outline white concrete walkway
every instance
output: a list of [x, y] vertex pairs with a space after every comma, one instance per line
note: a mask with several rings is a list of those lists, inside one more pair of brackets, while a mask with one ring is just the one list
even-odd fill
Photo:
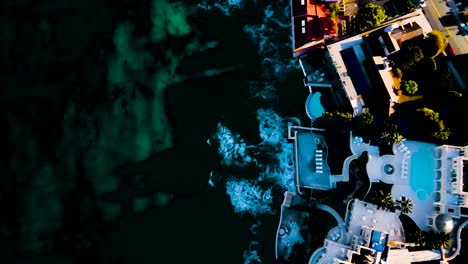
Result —
[[[411, 167], [413, 155], [416, 154], [415, 158], [416, 166], [424, 166], [421, 162], [421, 157], [425, 163], [426, 161], [433, 162], [434, 159], [428, 156], [433, 155], [434, 144], [404, 140], [400, 143], [394, 144], [392, 148], [394, 155], [386, 155], [380, 156], [378, 147], [363, 142], [361, 138], [355, 137], [350, 132], [350, 148], [353, 155], [349, 156], [344, 162], [342, 175], [331, 175], [331, 184], [335, 187], [337, 182], [345, 182], [349, 181], [349, 165], [351, 161], [358, 158], [364, 151], [368, 151], [368, 161], [366, 165], [366, 169], [370, 182], [382, 182], [393, 185], [391, 193], [394, 200], [400, 199], [402, 195], [413, 201], [415, 209], [412, 213], [408, 214], [422, 230], [429, 231], [427, 216], [432, 215], [434, 199], [432, 195], [432, 191], [427, 191], [427, 182], [421, 183], [422, 180], [419, 171], [427, 169], [427, 167], [421, 168]], [[427, 180], [432, 182], [434, 180], [433, 175], [427, 174]]]

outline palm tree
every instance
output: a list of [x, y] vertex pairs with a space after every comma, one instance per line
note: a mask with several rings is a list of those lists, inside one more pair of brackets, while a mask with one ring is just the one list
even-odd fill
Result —
[[451, 247], [452, 243], [450, 234], [442, 233], [436, 233], [438, 234], [434, 234], [434, 236], [433, 241], [434, 239], [433, 249], [438, 249], [442, 247], [444, 248], [448, 248]]
[[374, 262], [374, 258], [372, 254], [368, 253], [365, 254], [358, 257], [354, 260], [353, 264], [373, 264]]
[[419, 230], [417, 231], [416, 231], [414, 235], [415, 241], [414, 241], [416, 245], [424, 247], [427, 246], [427, 237], [425, 233], [423, 231]]
[[411, 213], [414, 206], [412, 200], [408, 199], [404, 196], [402, 196], [400, 200], [396, 200], [396, 203], [398, 208], [402, 214], [407, 214]]
[[379, 190], [376, 195], [375, 200], [376, 203], [378, 207], [378, 209], [382, 208], [386, 210], [386, 211], [390, 211], [394, 212], [395, 210], [395, 208], [393, 200], [391, 196], [391, 193], [387, 192], [382, 191], [384, 190]]
[[363, 264], [373, 264], [374, 262], [374, 257], [370, 254], [366, 254], [363, 258]]

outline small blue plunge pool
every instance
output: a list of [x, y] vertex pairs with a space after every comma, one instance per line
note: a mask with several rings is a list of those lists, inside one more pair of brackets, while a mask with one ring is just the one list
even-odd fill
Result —
[[306, 101], [306, 112], [309, 117], [313, 120], [321, 116], [325, 113], [325, 110], [321, 103], [321, 96], [322, 96], [320, 92], [314, 92], [316, 93], [311, 93], [308, 97]]

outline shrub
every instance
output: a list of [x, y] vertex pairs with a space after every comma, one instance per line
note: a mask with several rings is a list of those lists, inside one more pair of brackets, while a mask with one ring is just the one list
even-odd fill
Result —
[[335, 111], [336, 112], [325, 112], [321, 117], [317, 118], [314, 122], [314, 126], [318, 128], [321, 128], [333, 130], [352, 130], [352, 124], [353, 118], [352, 114]]
[[418, 109], [415, 111], [421, 115], [420, 119], [417, 120], [418, 126], [421, 132], [425, 134], [429, 132], [433, 138], [439, 140], [444, 141], [448, 139], [451, 135], [451, 130], [445, 126], [444, 121], [439, 118], [439, 114], [433, 110], [425, 107], [425, 108]]
[[373, 115], [368, 111], [366, 111], [361, 114], [361, 115], [356, 117], [357, 123], [359, 126], [363, 127], [367, 127], [373, 124], [374, 120], [374, 115]]
[[397, 125], [389, 123], [385, 123], [385, 127], [383, 132], [381, 134], [381, 138], [379, 139], [383, 140], [383, 142], [389, 146], [393, 144], [394, 143], [398, 143], [402, 141], [403, 140], [403, 136], [399, 133], [399, 128]]
[[449, 95], [450, 95], [457, 98], [461, 98], [463, 95], [463, 94], [457, 91], [451, 90], [449, 91]]
[[418, 109], [415, 111], [423, 113], [424, 116], [429, 118], [430, 120], [437, 121], [439, 120], [439, 113], [438, 113], [431, 109], [426, 107]]
[[451, 130], [449, 129], [445, 129], [445, 130], [434, 132], [433, 135], [434, 138], [443, 141], [445, 141], [449, 139], [451, 135]]

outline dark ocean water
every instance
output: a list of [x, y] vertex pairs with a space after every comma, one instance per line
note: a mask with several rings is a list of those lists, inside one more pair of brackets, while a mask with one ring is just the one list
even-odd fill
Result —
[[305, 123], [304, 101], [307, 92], [302, 83], [301, 74], [290, 47], [288, 2], [224, 1], [188, 2], [157, 0], [149, 1], [82, 1], [78, 3], [11, 1], [5, 4], [2, 46], [7, 64], [2, 64], [1, 119], [4, 125], [2, 148], [0, 262], [5, 263], [242, 263], [273, 263], [275, 234], [282, 192], [290, 188], [292, 147], [285, 139], [287, 124]]
[[[173, 182], [162, 179], [158, 186], [167, 185], [167, 191], [176, 194], [174, 201], [165, 208], [150, 212], [144, 216], [122, 221], [113, 236], [112, 246], [108, 250], [138, 257], [135, 263], [146, 263], [148, 247], [154, 247], [159, 257], [172, 263], [194, 261], [208, 263], [272, 263], [274, 259], [274, 244], [282, 193], [285, 189], [276, 179], [264, 180], [267, 169], [271, 169], [273, 177], [291, 177], [291, 172], [278, 162], [278, 156], [283, 155], [285, 146], [290, 158], [293, 146], [285, 141], [288, 120], [281, 117], [293, 117], [294, 122], [305, 117], [304, 102], [308, 91], [303, 87], [299, 68], [291, 58], [289, 28], [276, 24], [281, 21], [288, 23], [285, 8], [287, 3], [270, 4], [245, 2], [235, 5], [222, 4], [232, 12], [228, 15], [217, 7], [204, 11], [196, 19], [196, 26], [202, 33], [203, 39], [218, 41], [218, 46], [212, 50], [197, 54], [181, 62], [179, 70], [185, 73], [197, 72], [201, 69], [218, 69], [240, 65], [235, 70], [210, 77], [198, 78], [172, 86], [166, 93], [167, 112], [174, 130], [175, 147], [166, 154], [155, 155], [153, 161], [145, 162], [153, 174], [174, 178]], [[262, 128], [258, 117], [260, 109], [269, 113], [260, 119], [270, 123]], [[135, 173], [135, 164], [119, 169], [131, 175]], [[149, 234], [147, 227], [139, 231], [135, 226], [154, 225]], [[255, 195], [264, 195], [269, 190], [273, 196], [262, 199]], [[250, 158], [259, 162], [244, 162]], [[230, 187], [236, 190], [228, 192]]]

